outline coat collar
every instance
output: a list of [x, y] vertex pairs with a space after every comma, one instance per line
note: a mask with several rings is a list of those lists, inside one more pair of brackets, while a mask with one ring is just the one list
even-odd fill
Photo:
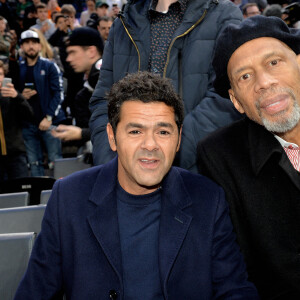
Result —
[[[172, 167], [164, 179], [162, 186], [162, 197], [161, 214], [159, 234], [159, 265], [162, 284], [165, 295], [167, 295], [166, 283], [172, 267], [187, 233], [192, 217], [184, 212], [184, 209], [190, 206], [192, 202], [180, 173], [179, 169]], [[96, 238], [110, 263], [120, 279], [120, 283], [122, 283], [122, 272], [121, 251], [118, 224], [116, 196], [117, 172], [118, 162], [117, 157], [110, 162], [102, 166], [101, 170], [98, 175], [89, 199], [97, 206], [88, 218], [88, 221]]]
[[275, 159], [275, 163], [279, 165], [289, 177], [296, 187], [300, 190], [299, 174], [293, 167], [288, 158], [284, 150], [278, 140], [274, 136], [271, 132], [267, 131], [264, 127], [246, 118], [245, 120], [248, 124], [248, 136], [250, 152], [250, 157], [253, 170], [256, 176], [258, 176], [267, 162], [271, 159]]

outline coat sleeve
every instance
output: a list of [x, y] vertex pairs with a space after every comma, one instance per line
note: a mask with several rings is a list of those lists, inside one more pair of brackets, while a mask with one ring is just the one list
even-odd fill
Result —
[[[236, 111], [233, 105], [229, 99], [226, 99], [217, 94], [213, 88], [213, 82], [215, 77], [215, 73], [211, 64], [209, 72], [209, 79], [206, 93], [204, 98], [199, 100], [198, 104], [190, 113], [186, 115], [183, 126], [182, 136], [182, 140], [179, 155], [179, 166], [195, 173], [197, 173], [196, 160], [196, 153], [197, 143], [209, 134], [217, 129], [229, 124], [242, 118], [242, 115]], [[224, 28], [229, 24], [239, 24], [242, 20], [242, 16], [241, 12], [238, 8], [228, 4], [224, 1], [219, 3], [218, 9], [221, 10], [216, 25], [219, 29], [218, 37]]]
[[50, 299], [55, 300], [62, 299], [63, 289], [61, 250], [61, 243], [59, 231], [59, 216], [60, 212], [59, 207], [59, 181], [57, 181], [53, 187], [53, 191], [49, 200], [42, 223], [42, 229], [35, 242], [29, 262], [27, 270], [17, 290], [14, 300]]
[[59, 68], [56, 64], [56, 63], [51, 62], [50, 66], [49, 67], [49, 81], [51, 97], [51, 100], [48, 106], [46, 114], [53, 116], [57, 116], [59, 114], [61, 107], [61, 105], [64, 99], [64, 95], [63, 84], [62, 75]]
[[101, 68], [100, 76], [94, 92], [90, 100], [90, 109], [92, 114], [90, 120], [89, 124], [91, 132], [91, 138], [93, 145], [93, 160], [95, 165], [97, 165], [105, 163], [112, 159], [115, 155], [115, 154], [110, 148], [108, 141], [106, 130], [106, 126], [108, 122], [107, 107], [107, 101], [105, 98], [106, 93], [109, 91], [114, 82], [113, 69], [113, 57], [114, 55], [113, 50], [114, 28], [114, 23], [111, 28], [107, 42], [106, 41], [103, 57], [103, 62]]
[[229, 209], [224, 195], [224, 191], [220, 189], [218, 206], [217, 207], [214, 225], [212, 253], [212, 270], [213, 292], [213, 299], [228, 299], [254, 300], [259, 298], [256, 288], [252, 283], [248, 281], [248, 277], [244, 260], [237, 243], [236, 242], [236, 237], [233, 231], [233, 227], [229, 215]]

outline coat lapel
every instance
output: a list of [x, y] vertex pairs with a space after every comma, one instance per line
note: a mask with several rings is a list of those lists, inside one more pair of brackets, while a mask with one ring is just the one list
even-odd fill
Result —
[[121, 258], [121, 252], [119, 234], [117, 211], [117, 206], [115, 194], [115, 189], [117, 177], [117, 157], [113, 161], [103, 166], [103, 171], [99, 174], [90, 197], [90, 201], [97, 205], [93, 213], [88, 217], [88, 221], [95, 236], [107, 258], [117, 274], [121, 282], [122, 267]]
[[183, 212], [183, 209], [191, 205], [192, 202], [179, 173], [176, 168], [172, 168], [169, 173], [163, 184], [161, 219], [160, 220], [159, 245], [159, 263], [162, 287], [165, 295], [167, 295], [167, 281], [172, 267], [178, 254], [187, 233], [189, 227], [193, 217]]

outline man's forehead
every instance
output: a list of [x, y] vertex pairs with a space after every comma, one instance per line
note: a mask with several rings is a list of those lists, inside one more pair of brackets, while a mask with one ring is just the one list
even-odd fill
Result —
[[259, 37], [261, 38], [254, 39], [246, 42], [236, 49], [231, 56], [228, 62], [227, 71], [238, 66], [236, 65], [237, 61], [235, 60], [235, 64], [233, 66], [233, 60], [237, 58], [238, 56], [240, 61], [241, 60], [245, 61], [252, 58], [259, 56], [257, 55], [262, 55], [262, 58], [267, 56], [274, 55], [280, 52], [280, 49], [287, 49], [293, 51], [288, 45], [278, 39], [270, 37]]
[[123, 102], [120, 109], [120, 121], [125, 118], [128, 122], [131, 118], [135, 118], [139, 117], [144, 118], [149, 118], [153, 121], [164, 118], [171, 118], [175, 120], [175, 115], [173, 107], [168, 106], [163, 102], [158, 101], [144, 102], [140, 100], [128, 100]]

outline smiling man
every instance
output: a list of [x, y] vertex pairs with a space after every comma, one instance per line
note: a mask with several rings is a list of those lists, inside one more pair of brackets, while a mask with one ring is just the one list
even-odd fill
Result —
[[58, 299], [58, 295], [65, 293], [67, 299], [90, 299], [157, 300], [170, 299], [174, 300], [225, 299], [257, 299], [257, 293], [253, 285], [248, 282], [243, 260], [233, 234], [227, 207], [222, 189], [206, 178], [171, 166], [180, 145], [183, 116], [183, 103], [174, 91], [170, 81], [149, 73], [136, 73], [127, 76], [113, 86], [108, 96], [108, 116], [107, 133], [112, 150], [117, 152], [117, 157], [107, 164], [74, 174], [62, 180], [57, 181], [48, 204], [42, 226], [42, 230], [36, 241], [26, 274], [19, 288], [15, 299]]
[[230, 205], [230, 211], [241, 249], [245, 256], [250, 280], [254, 282], [262, 299], [298, 299], [300, 294], [300, 262], [299, 258], [300, 248], [300, 155], [299, 151], [300, 137], [300, 32], [289, 28], [279, 18], [256, 16], [246, 20], [239, 26], [228, 26], [223, 32], [218, 41], [213, 64], [216, 71], [215, 88], [224, 96], [227, 92], [236, 109], [246, 115], [245, 119], [215, 133], [198, 145], [198, 166], [201, 173], [213, 179], [223, 187]]

